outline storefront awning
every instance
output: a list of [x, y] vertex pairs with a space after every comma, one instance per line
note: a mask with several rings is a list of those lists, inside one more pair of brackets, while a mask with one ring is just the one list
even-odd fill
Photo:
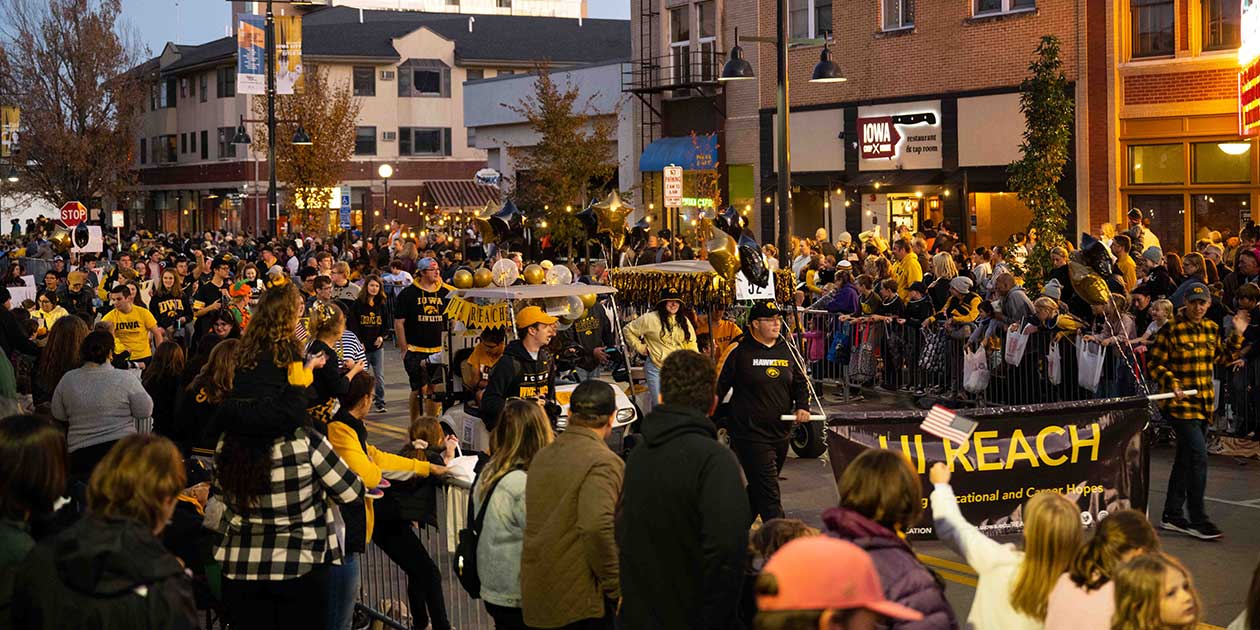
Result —
[[667, 166], [673, 165], [682, 167], [686, 171], [698, 171], [713, 170], [717, 162], [717, 137], [713, 134], [694, 136], [662, 138], [651, 143], [643, 152], [640, 159], [639, 168], [641, 172], [650, 172], [661, 171]]
[[862, 173], [852, 180], [846, 182], [845, 186], [855, 188], [863, 188], [872, 187], [878, 182], [881, 187], [903, 187], [937, 185], [944, 183], [945, 177], [943, 171], [921, 171], [893, 170], [891, 171], [874, 171]]
[[491, 201], [498, 201], [500, 197], [500, 191], [498, 187], [479, 184], [473, 179], [466, 180], [427, 180], [422, 183], [424, 191], [424, 200], [428, 201], [430, 205], [442, 208], [481, 208]]

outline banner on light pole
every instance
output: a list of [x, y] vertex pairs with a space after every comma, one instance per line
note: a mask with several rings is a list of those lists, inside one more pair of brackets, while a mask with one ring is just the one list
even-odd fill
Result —
[[301, 16], [282, 16], [274, 18], [276, 69], [276, 86], [277, 94], [292, 94], [301, 92], [303, 88], [302, 39], [302, 27]]
[[242, 94], [266, 94], [265, 45], [265, 17], [256, 15], [240, 15], [237, 33], [238, 46], [237, 57], [237, 81], [236, 92]]
[[0, 157], [9, 158], [17, 153], [20, 122], [20, 109], [15, 106], [2, 106], [0, 110]]

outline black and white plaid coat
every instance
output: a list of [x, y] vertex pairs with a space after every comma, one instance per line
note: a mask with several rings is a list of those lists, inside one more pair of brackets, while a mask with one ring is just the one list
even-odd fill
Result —
[[278, 581], [301, 577], [320, 564], [340, 564], [343, 552], [336, 536], [334, 511], [329, 502], [348, 503], [362, 497], [365, 491], [362, 481], [343, 461], [324, 437], [313, 431], [297, 429], [292, 439], [281, 437], [272, 444], [271, 491], [257, 498], [257, 503], [243, 516], [228, 508], [219, 524], [223, 539], [215, 548], [214, 559], [221, 563], [224, 576], [231, 579]]

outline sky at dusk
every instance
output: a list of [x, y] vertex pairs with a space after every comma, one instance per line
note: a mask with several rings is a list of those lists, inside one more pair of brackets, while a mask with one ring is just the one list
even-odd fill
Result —
[[[225, 36], [229, 26], [231, 3], [225, 0], [122, 0], [123, 20], [136, 30], [142, 43], [148, 47], [151, 55], [159, 54], [168, 40], [188, 44], [200, 44]], [[629, 0], [588, 0], [588, 15], [592, 18], [612, 18], [629, 19]]]

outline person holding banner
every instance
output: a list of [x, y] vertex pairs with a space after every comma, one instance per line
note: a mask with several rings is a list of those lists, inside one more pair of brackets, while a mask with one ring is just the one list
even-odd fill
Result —
[[[748, 334], [732, 344], [720, 367], [717, 388], [718, 400], [723, 400], [731, 393], [727, 424], [731, 437], [731, 445], [745, 473], [753, 520], [759, 514], [763, 521], [783, 517], [778, 477], [784, 463], [793, 426], [810, 420], [807, 378], [793, 357], [787, 343], [780, 337], [781, 321], [779, 308], [773, 300], [755, 303], [749, 313]], [[780, 420], [781, 415], [793, 415], [794, 423]]]
[[[1203, 540], [1219, 539], [1223, 534], [1207, 517], [1204, 501], [1208, 466], [1206, 436], [1214, 405], [1213, 375], [1214, 365], [1232, 358], [1242, 344], [1242, 332], [1249, 326], [1248, 312], [1239, 310], [1234, 316], [1233, 334], [1223, 338], [1217, 323], [1205, 317], [1212, 300], [1209, 288], [1201, 282], [1190, 282], [1184, 290], [1185, 305], [1180, 309], [1176, 321], [1161, 328], [1148, 352], [1147, 364], [1152, 380], [1174, 394], [1174, 398], [1163, 403], [1163, 412], [1172, 419], [1170, 423], [1176, 435], [1176, 451], [1160, 526], [1164, 530], [1181, 532]], [[1193, 395], [1187, 394], [1188, 390], [1198, 390]]]

